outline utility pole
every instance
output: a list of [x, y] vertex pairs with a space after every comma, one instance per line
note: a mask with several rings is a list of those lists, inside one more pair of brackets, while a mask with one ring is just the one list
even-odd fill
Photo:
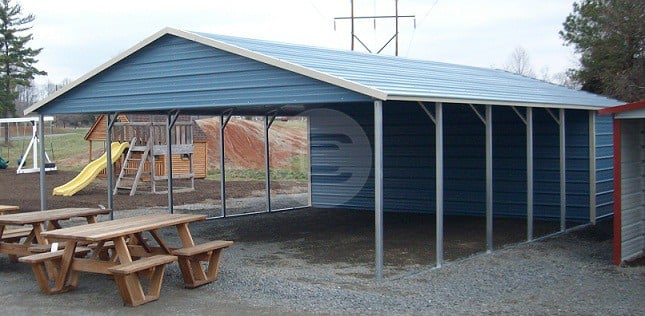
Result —
[[395, 23], [395, 34], [375, 53], [378, 54], [390, 44], [394, 39], [395, 43], [395, 56], [398, 56], [399, 52], [399, 19], [404, 18], [410, 18], [414, 19], [414, 25], [416, 29], [416, 19], [415, 15], [399, 15], [398, 6], [398, 0], [395, 0], [395, 15], [384, 15], [362, 16], [355, 16], [354, 11], [354, 1], [350, 0], [351, 9], [350, 12], [350, 16], [338, 17], [334, 17], [334, 29], [337, 20], [350, 20], [351, 28], [351, 50], [355, 51], [355, 40], [359, 42], [368, 52], [373, 53], [362, 40], [355, 34], [355, 20], [368, 19], [372, 19], [374, 22], [374, 26], [377, 19], [394, 19]]

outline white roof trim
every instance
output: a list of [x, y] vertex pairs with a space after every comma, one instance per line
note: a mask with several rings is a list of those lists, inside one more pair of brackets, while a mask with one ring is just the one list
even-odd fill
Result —
[[286, 70], [328, 83], [340, 87], [381, 100], [387, 100], [388, 96], [386, 92], [351, 81], [346, 80], [332, 75], [266, 55], [253, 51], [193, 33], [176, 29], [168, 28], [168, 33], [180, 37], [194, 41], [208, 46], [251, 59]]
[[547, 108], [579, 109], [580, 110], [598, 110], [605, 107], [599, 106], [589, 106], [579, 105], [561, 104], [539, 103], [504, 101], [473, 99], [445, 98], [422, 97], [414, 96], [404, 96], [390, 95], [388, 100], [405, 101], [437, 102], [449, 103], [478, 104], [489, 105], [512, 106], [526, 107]]

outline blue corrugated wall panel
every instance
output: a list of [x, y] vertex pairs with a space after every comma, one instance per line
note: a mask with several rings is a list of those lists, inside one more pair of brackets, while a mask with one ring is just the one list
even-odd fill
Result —
[[[386, 211], [435, 212], [435, 126], [416, 103], [400, 102], [387, 102], [384, 106], [384, 207]], [[455, 104], [444, 104], [444, 202], [446, 214], [485, 215], [485, 126], [468, 106]], [[494, 216], [526, 217], [526, 127], [510, 107], [493, 107], [493, 160]], [[560, 215], [559, 164], [559, 129], [557, 124], [544, 109], [534, 109], [534, 182], [535, 217], [545, 219], [558, 219]], [[589, 220], [589, 192], [588, 111], [566, 110], [567, 138], [567, 220]], [[331, 126], [322, 126], [312, 119], [312, 205], [323, 207], [346, 207], [364, 209], [373, 209], [373, 181], [372, 177], [360, 190], [360, 194], [352, 198], [344, 195], [349, 188], [333, 184], [333, 177], [324, 178], [318, 173], [325, 168], [340, 168], [344, 166], [330, 164], [317, 142], [325, 134], [332, 130]], [[355, 119], [372, 140], [373, 114], [370, 103], [366, 103], [362, 112], [350, 107], [338, 108]], [[349, 199], [339, 206], [334, 198]], [[347, 159], [336, 163], [351, 165], [351, 159]], [[434, 114], [434, 106], [430, 104], [428, 108]], [[477, 106], [482, 114], [485, 107]], [[523, 115], [526, 109], [519, 108]]]
[[566, 166], [567, 220], [585, 221], [589, 221], [590, 211], [589, 199], [590, 185], [589, 181], [590, 177], [589, 170], [589, 112], [581, 110], [566, 110]]
[[[356, 135], [343, 133], [344, 127], [339, 125], [342, 121], [334, 114], [327, 116], [313, 115], [309, 117], [310, 123], [311, 167], [312, 205], [320, 207], [338, 207], [362, 209], [374, 209], [374, 189], [373, 167], [370, 161], [366, 161], [365, 157], [371, 160], [373, 133], [373, 110], [372, 103], [362, 103], [347, 105], [327, 105], [325, 110], [337, 111], [352, 118], [363, 130], [351, 130], [350, 133], [363, 133], [368, 139], [368, 144], [358, 144], [359, 148], [343, 152], [339, 147], [345, 144], [352, 146], [357, 145], [351, 141]], [[370, 175], [363, 182], [352, 181], [353, 171]]]
[[613, 213], [613, 124], [612, 116], [604, 115], [601, 116], [596, 114], [595, 122], [596, 138], [596, 211], [597, 217], [602, 217]]
[[215, 109], [219, 107], [242, 106], [252, 104], [272, 105], [314, 103], [366, 101], [367, 97], [329, 84], [191, 41], [170, 35], [166, 35], [134, 53], [44, 106], [39, 112], [44, 114], [57, 113], [101, 113], [119, 111], [139, 111], [152, 110], [159, 111], [175, 109]]

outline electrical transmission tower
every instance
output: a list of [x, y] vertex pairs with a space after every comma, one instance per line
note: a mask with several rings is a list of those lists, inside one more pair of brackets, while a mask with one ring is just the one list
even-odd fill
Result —
[[416, 19], [415, 15], [399, 15], [398, 10], [398, 0], [395, 0], [395, 15], [384, 15], [362, 16], [354, 16], [354, 1], [350, 0], [351, 8], [351, 15], [342, 17], [334, 17], [334, 29], [336, 25], [336, 21], [341, 20], [350, 20], [351, 28], [351, 51], [355, 50], [355, 41], [358, 41], [368, 52], [373, 53], [367, 46], [355, 33], [355, 20], [372, 19], [376, 25], [376, 19], [394, 19], [395, 25], [395, 34], [375, 53], [379, 55], [394, 39], [395, 45], [395, 56], [398, 56], [399, 50], [399, 19], [410, 18], [414, 19], [414, 26], [416, 29]]

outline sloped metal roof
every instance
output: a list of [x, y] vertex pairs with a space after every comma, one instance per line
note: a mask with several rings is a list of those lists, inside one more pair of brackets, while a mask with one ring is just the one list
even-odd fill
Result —
[[[194, 32], [188, 32], [170, 28], [165, 28], [107, 62], [40, 102], [25, 110], [25, 114], [36, 111], [52, 102], [59, 108], [69, 102], [64, 98], [58, 98], [76, 92], [78, 86], [87, 87], [92, 78], [100, 76], [104, 71], [112, 69], [118, 63], [165, 36], [171, 35], [208, 46], [222, 51], [244, 57], [345, 89], [373, 99], [437, 102], [467, 103], [564, 108], [596, 109], [617, 105], [623, 102], [586, 92], [571, 89], [510, 73], [505, 71], [412, 59], [274, 42]], [[250, 100], [241, 105], [251, 107], [265, 104], [261, 100], [254, 104]]]
[[211, 34], [203, 33], [194, 33], [200, 36], [262, 54], [279, 60], [298, 65], [350, 82], [356, 83], [386, 94], [385, 100], [442, 101], [505, 104], [517, 103], [547, 106], [550, 105], [561, 106], [605, 107], [620, 104], [620, 101], [583, 91], [575, 90], [501, 70], [467, 66], [422, 60], [338, 50]]

